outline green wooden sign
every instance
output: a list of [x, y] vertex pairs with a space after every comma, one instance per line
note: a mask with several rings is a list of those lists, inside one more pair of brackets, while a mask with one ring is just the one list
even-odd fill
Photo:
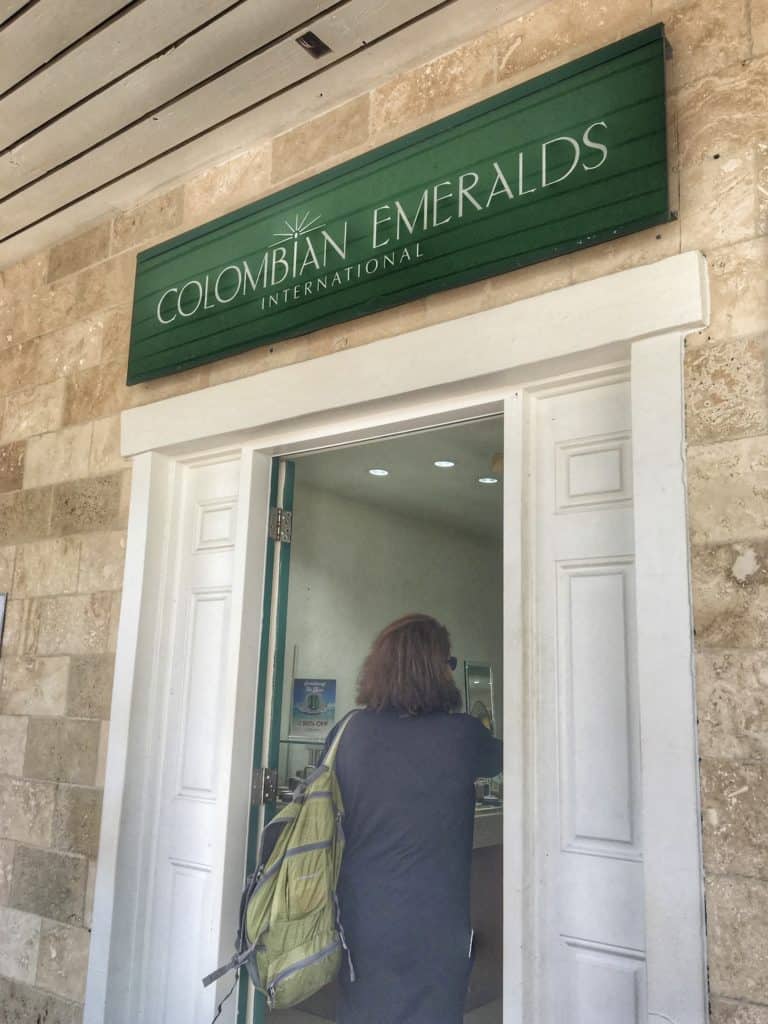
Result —
[[663, 26], [658, 25], [516, 87], [140, 254], [138, 260], [128, 372], [129, 384], [175, 372], [280, 339], [292, 337], [627, 234], [669, 220], [666, 150]]

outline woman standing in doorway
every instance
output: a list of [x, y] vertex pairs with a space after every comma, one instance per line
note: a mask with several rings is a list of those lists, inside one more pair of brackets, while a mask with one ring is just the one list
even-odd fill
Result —
[[410, 613], [387, 626], [376, 639], [360, 673], [358, 702], [365, 709], [350, 722], [337, 753], [336, 768], [344, 801], [346, 844], [339, 882], [341, 916], [357, 977], [352, 983], [346, 970], [341, 970], [337, 1024], [457, 1024], [461, 1022], [471, 966], [470, 877], [474, 820], [474, 780], [500, 773], [502, 744], [476, 719], [456, 712], [462, 700], [451, 674], [456, 665], [446, 628], [428, 615]]

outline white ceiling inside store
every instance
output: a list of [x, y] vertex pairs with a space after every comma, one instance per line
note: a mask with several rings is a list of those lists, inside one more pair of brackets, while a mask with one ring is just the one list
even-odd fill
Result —
[[[494, 455], [503, 451], [503, 418], [499, 416], [308, 455], [297, 459], [296, 478], [298, 484], [308, 484], [353, 500], [360, 501], [428, 522], [436, 523], [499, 542], [502, 534], [503, 479], [499, 473], [497, 485], [478, 483], [478, 477], [491, 475], [491, 461]], [[372, 468], [388, 469], [387, 477], [373, 477], [368, 471]], [[435, 460], [455, 461], [454, 468], [434, 467]], [[301, 496], [299, 492], [296, 508], [297, 518], [301, 513]]]
[[[542, 0], [205, 0], [0, 0], [0, 267], [72, 234], [116, 209], [129, 207], [183, 176], [323, 112], [408, 67], [412, 67], [538, 5]], [[332, 48], [317, 60], [298, 45], [295, 37], [311, 30]]]

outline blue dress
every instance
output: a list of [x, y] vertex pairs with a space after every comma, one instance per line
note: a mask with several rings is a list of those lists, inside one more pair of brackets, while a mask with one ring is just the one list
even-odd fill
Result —
[[474, 819], [474, 779], [499, 774], [503, 747], [476, 719], [464, 714], [431, 713], [415, 716], [365, 710], [356, 714], [343, 735], [335, 763], [345, 807], [346, 846], [339, 882], [341, 916], [357, 977], [353, 983], [345, 966], [340, 972], [337, 1024], [461, 1024], [471, 966], [470, 881]]

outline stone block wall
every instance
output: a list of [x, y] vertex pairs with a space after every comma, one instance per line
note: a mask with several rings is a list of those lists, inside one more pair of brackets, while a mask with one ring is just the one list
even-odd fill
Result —
[[[0, 592], [10, 593], [0, 664], [0, 1000], [4, 1022], [74, 1024], [81, 1021], [131, 468], [119, 455], [119, 413], [125, 408], [358, 345], [695, 248], [708, 258], [713, 301], [711, 326], [687, 338], [686, 383], [689, 479], [710, 981], [713, 1024], [768, 1024], [768, 480], [768, 412], [765, 351], [768, 345], [768, 0], [554, 0], [526, 17], [490, 28], [485, 35], [272, 140], [255, 140], [243, 153], [2, 272], [0, 284]], [[664, 21], [675, 54], [668, 66], [673, 205], [678, 221], [553, 261], [145, 384], [124, 386], [136, 251], [657, 21]]]

